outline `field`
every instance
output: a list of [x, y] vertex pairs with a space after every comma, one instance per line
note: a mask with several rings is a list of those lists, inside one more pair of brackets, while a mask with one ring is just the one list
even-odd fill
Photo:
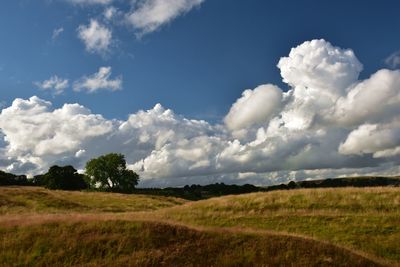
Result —
[[266, 193], [259, 193], [237, 196], [231, 196], [194, 203], [171, 209], [164, 213], [164, 217], [194, 225], [228, 227], [242, 227], [256, 229], [265, 229], [280, 232], [298, 234], [322, 240], [386, 259], [400, 262], [400, 233], [400, 190], [396, 188], [372, 188], [364, 189], [344, 188], [342, 189], [305, 189], [289, 191], [277, 191]]
[[37, 187], [0, 187], [0, 214], [16, 214], [39, 213], [43, 214], [54, 213], [68, 213], [75, 212], [84, 213], [127, 212], [150, 211], [173, 206], [185, 203], [186, 201], [180, 198], [157, 196], [131, 195], [112, 193], [60, 191], [58, 190], [53, 191]]
[[0, 265], [5, 266], [78, 266], [288, 266], [400, 266], [400, 187], [314, 189], [306, 189], [267, 192], [215, 198], [194, 202], [172, 197], [79, 192], [51, 191], [39, 188], [1, 187], [0, 195]]

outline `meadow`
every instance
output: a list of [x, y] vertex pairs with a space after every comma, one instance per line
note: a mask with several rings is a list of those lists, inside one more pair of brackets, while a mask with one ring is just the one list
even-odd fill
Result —
[[398, 264], [400, 260], [400, 203], [400, 188], [383, 187], [378, 188], [303, 189], [288, 191], [277, 191], [265, 193], [256, 193], [244, 195], [218, 198], [192, 203], [163, 212], [163, 217], [187, 223], [193, 225], [227, 227], [234, 227], [269, 230], [282, 233], [296, 234], [322, 240], [357, 251]]
[[66, 191], [58, 190], [49, 190], [39, 187], [22, 187], [13, 186], [9, 187], [0, 187], [0, 215], [11, 214], [17, 214], [38, 213], [42, 214], [51, 213], [67, 213], [76, 212], [83, 213], [126, 212], [149, 211], [170, 207], [185, 203], [186, 200], [174, 197], [156, 196], [149, 196], [128, 194], [93, 192]]
[[1, 187], [0, 195], [0, 265], [7, 266], [166, 266], [400, 266], [400, 187], [302, 189], [266, 192], [212, 198], [194, 202], [172, 197], [141, 195], [127, 195], [111, 193], [52, 191], [40, 188], [26, 187]]

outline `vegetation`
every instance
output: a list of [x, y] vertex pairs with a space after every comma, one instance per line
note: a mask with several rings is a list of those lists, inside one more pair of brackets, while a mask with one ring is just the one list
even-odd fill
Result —
[[6, 173], [6, 172], [0, 170], [0, 186], [19, 185], [28, 185], [30, 184], [26, 176], [24, 175], [15, 175], [10, 173]]
[[226, 195], [233, 195], [257, 192], [266, 192], [278, 190], [287, 190], [307, 188], [325, 188], [348, 187], [365, 187], [388, 186], [400, 186], [400, 177], [351, 177], [349, 178], [338, 178], [321, 180], [299, 181], [298, 182], [292, 181], [287, 184], [283, 184], [264, 187], [258, 187], [250, 184], [240, 185], [228, 185], [223, 183], [219, 183], [201, 186], [202, 185], [195, 185], [180, 187], [170, 187], [162, 189], [158, 188], [139, 188], [134, 190], [133, 193], [152, 195], [156, 195], [173, 196], [190, 200], [198, 200], [207, 199], [213, 197], [218, 197]]
[[198, 231], [185, 227], [168, 225], [159, 223], [111, 221], [107, 222], [63, 223], [56, 223], [24, 227], [0, 228], [0, 263], [5, 266], [147, 266], [267, 266], [294, 266], [380, 266], [375, 262], [346, 250], [331, 245], [297, 237], [248, 233], [239, 233], [223, 231]]
[[72, 166], [52, 166], [46, 174], [40, 174], [33, 177], [29, 181], [25, 175], [16, 175], [0, 171], [0, 186], [20, 185], [23, 186], [42, 186], [49, 189], [62, 190], [83, 190], [91, 187], [92, 190], [109, 191], [113, 192], [132, 193], [139, 180], [139, 175], [132, 171], [126, 168], [126, 161], [123, 154], [110, 153], [88, 161], [86, 165], [86, 176], [78, 173], [76, 169]]
[[191, 225], [213, 227], [241, 227], [274, 231], [308, 236], [346, 247], [395, 262], [400, 263], [400, 249], [398, 245], [400, 241], [400, 187], [390, 187], [380, 188], [373, 188], [307, 189], [284, 191], [278, 191], [217, 198], [192, 203], [162, 211], [161, 217]]
[[126, 169], [126, 161], [124, 155], [115, 153], [111, 153], [91, 160], [87, 162], [85, 170], [86, 175], [90, 178], [90, 182], [93, 188], [98, 188], [98, 189], [116, 192], [124, 192], [128, 193], [133, 191], [139, 180], [139, 176], [131, 170]]
[[[338, 266], [372, 266], [379, 265], [398, 266], [400, 262], [400, 189], [397, 177], [362, 177], [344, 179], [294, 182], [284, 185], [262, 188], [249, 185], [239, 186], [220, 184], [204, 186], [196, 185], [179, 188], [153, 189], [132, 189], [130, 194], [50, 190], [39, 187], [17, 186], [0, 187], [0, 255], [0, 265], [41, 265], [48, 266], [61, 265], [111, 265], [124, 266], [129, 265], [152, 266], [191, 266], [208, 265], [221, 266], [270, 265]], [[73, 168], [56, 167], [57, 178], [66, 174], [76, 173]], [[339, 184], [370, 188], [313, 188], [318, 187], [335, 187]], [[46, 174], [35, 178], [38, 183], [47, 180]], [[255, 193], [217, 197], [226, 194], [238, 194], [255, 191]], [[197, 200], [204, 198], [210, 199], [192, 202], [181, 198]], [[378, 184], [389, 185], [385, 187], [370, 187]], [[165, 223], [157, 225], [154, 221]]]
[[85, 172], [86, 175], [78, 174], [76, 170], [71, 166], [60, 167], [56, 166], [51, 167], [46, 174], [37, 175], [32, 179], [28, 180], [25, 175], [16, 175], [0, 171], [0, 186], [5, 185], [43, 186], [49, 189], [74, 190], [81, 190], [90, 188], [92, 190], [114, 192], [164, 196], [172, 196], [189, 200], [199, 200], [228, 195], [233, 195], [257, 192], [266, 192], [278, 190], [286, 190], [308, 188], [360, 187], [391, 186], [400, 186], [400, 177], [361, 177], [339, 178], [319, 180], [292, 181], [287, 184], [282, 184], [263, 187], [258, 187], [250, 184], [240, 185], [227, 185], [223, 183], [219, 183], [207, 185], [187, 185], [183, 187], [153, 188], [135, 188], [139, 180], [138, 174], [126, 168], [126, 161], [124, 155], [115, 153], [110, 153], [93, 159], [87, 162]]
[[47, 173], [36, 178], [36, 183], [40, 184], [49, 189], [70, 190], [82, 190], [88, 188], [88, 184], [86, 183], [84, 175], [78, 174], [76, 169], [71, 166], [60, 167], [55, 165], [51, 167]]
[[127, 212], [150, 211], [182, 204], [187, 201], [178, 198], [157, 196], [132, 195], [113, 193], [91, 192], [75, 192], [69, 191], [49, 190], [38, 187], [2, 187], [0, 190], [0, 216], [8, 216], [14, 214], [20, 214], [23, 220], [29, 214], [34, 214], [75, 213], [116, 213]]
[[227, 185], [223, 183], [216, 183], [212, 184], [203, 186], [199, 185], [195, 185], [180, 187], [156, 188], [137, 188], [132, 192], [139, 194], [154, 195], [173, 196], [190, 200], [196, 200], [207, 199], [213, 197], [217, 197], [227, 195], [245, 194], [246, 193], [259, 192], [263, 190], [262, 188], [252, 185], [248, 184], [242, 185]]
[[323, 179], [319, 180], [315, 180], [297, 181], [299, 182], [292, 181], [287, 184], [283, 184], [266, 187], [263, 191], [285, 190], [305, 188], [325, 188], [348, 187], [365, 187], [388, 186], [400, 186], [400, 177], [379, 177], [368, 176], [364, 177], [357, 177], [335, 178]]

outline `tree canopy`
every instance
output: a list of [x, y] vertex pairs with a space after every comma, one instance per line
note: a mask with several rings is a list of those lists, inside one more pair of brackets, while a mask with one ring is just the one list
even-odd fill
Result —
[[2, 171], [0, 169], [0, 185], [28, 185], [30, 184], [25, 175], [16, 175]]
[[91, 185], [100, 189], [109, 191], [124, 192], [132, 192], [137, 184], [139, 180], [139, 175], [133, 171], [126, 168], [126, 161], [124, 155], [115, 153], [110, 153], [91, 160], [86, 163], [85, 173], [89, 177]]
[[39, 181], [35, 181], [49, 189], [73, 190], [79, 190], [89, 188], [84, 178], [84, 175], [77, 173], [77, 170], [73, 166], [69, 166], [61, 167], [56, 165], [51, 167], [47, 173], [43, 175], [34, 177]]

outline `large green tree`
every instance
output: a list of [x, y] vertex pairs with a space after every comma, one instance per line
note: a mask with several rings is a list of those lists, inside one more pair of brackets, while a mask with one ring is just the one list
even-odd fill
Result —
[[91, 160], [87, 162], [85, 170], [86, 175], [90, 178], [90, 182], [92, 186], [104, 190], [123, 192], [132, 192], [137, 184], [139, 180], [139, 175], [133, 171], [126, 168], [126, 161], [124, 155], [115, 153], [110, 153]]

